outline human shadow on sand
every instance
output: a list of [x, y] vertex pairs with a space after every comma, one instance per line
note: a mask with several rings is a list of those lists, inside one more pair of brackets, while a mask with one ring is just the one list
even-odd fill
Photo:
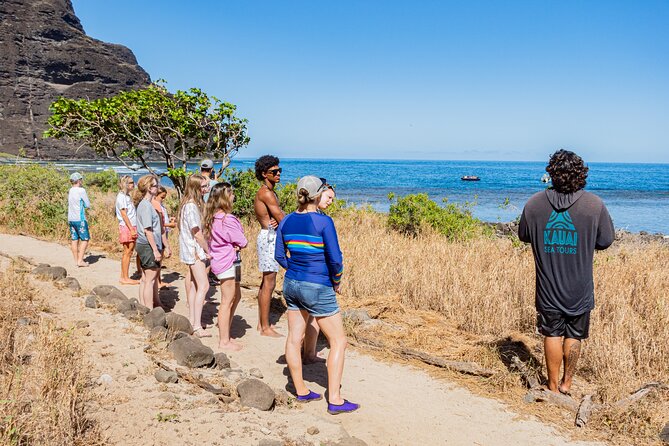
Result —
[[100, 259], [105, 258], [106, 258], [106, 256], [98, 254], [89, 254], [88, 256], [84, 258], [85, 259], [83, 260], [89, 264], [93, 264], [97, 263]]

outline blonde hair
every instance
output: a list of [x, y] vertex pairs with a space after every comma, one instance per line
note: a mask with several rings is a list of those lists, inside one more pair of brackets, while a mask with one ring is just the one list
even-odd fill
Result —
[[133, 202], [136, 208], [137, 207], [148, 191], [153, 183], [159, 184], [158, 179], [155, 175], [150, 174], [141, 177], [137, 182], [137, 186], [133, 195]]
[[134, 181], [133, 180], [132, 176], [128, 175], [123, 175], [119, 180], [119, 191], [125, 193], [123, 194], [128, 195], [129, 185], [130, 181]]
[[205, 210], [203, 222], [203, 232], [206, 239], [209, 239], [211, 235], [211, 229], [213, 225], [214, 216], [219, 210], [231, 215], [233, 206], [233, 189], [231, 184], [226, 182], [220, 182], [213, 187], [210, 192], [209, 198], [205, 205]]
[[309, 198], [309, 192], [305, 188], [301, 188], [297, 193], [297, 199], [299, 207], [304, 207], [311, 203], [318, 203], [322, 195], [323, 191], [322, 191], [312, 198]]
[[201, 216], [204, 208], [204, 202], [202, 192], [202, 183], [205, 179], [201, 174], [193, 174], [186, 179], [186, 184], [183, 196], [180, 203], [178, 220], [181, 221], [181, 219], [183, 208], [187, 203], [191, 202], [195, 203]]

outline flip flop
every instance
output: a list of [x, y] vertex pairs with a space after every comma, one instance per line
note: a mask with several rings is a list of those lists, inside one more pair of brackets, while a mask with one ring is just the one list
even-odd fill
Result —
[[194, 330], [193, 335], [199, 338], [213, 337], [212, 336], [212, 334], [208, 332], [205, 331], [204, 328], [199, 328]]
[[322, 395], [312, 391], [309, 391], [309, 393], [305, 395], [297, 395], [296, 399], [299, 401], [304, 402], [308, 402], [320, 400], [322, 399]]
[[352, 403], [345, 399], [343, 404], [339, 405], [328, 403], [328, 407], [327, 412], [330, 414], [335, 415], [343, 413], [347, 413], [352, 412], [360, 408], [360, 404]]

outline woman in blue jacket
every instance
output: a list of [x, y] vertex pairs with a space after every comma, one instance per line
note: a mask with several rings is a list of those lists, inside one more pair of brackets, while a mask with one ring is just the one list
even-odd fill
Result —
[[[328, 381], [328, 412], [332, 414], [351, 412], [358, 409], [359, 405], [341, 398], [340, 386], [343, 373], [344, 359], [347, 342], [336, 294], [340, 292], [340, 285], [343, 269], [343, 261], [333, 221], [329, 216], [318, 213], [318, 204], [322, 194], [327, 188], [326, 180], [311, 176], [305, 176], [299, 180], [297, 187], [298, 210], [283, 218], [277, 230], [275, 257], [277, 261], [286, 271], [283, 291], [288, 309], [288, 333], [285, 356], [299, 401], [307, 402], [322, 399], [321, 395], [308, 389], [303, 379], [301, 349], [309, 315], [313, 316], [330, 343], [330, 352], [327, 359]], [[288, 251], [291, 257], [285, 256]]]

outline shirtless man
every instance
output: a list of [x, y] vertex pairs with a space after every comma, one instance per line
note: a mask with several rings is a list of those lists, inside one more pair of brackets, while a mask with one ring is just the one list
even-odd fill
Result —
[[257, 247], [259, 270], [263, 274], [258, 296], [259, 306], [259, 318], [258, 329], [263, 336], [282, 337], [270, 324], [269, 317], [271, 297], [276, 285], [276, 277], [279, 270], [279, 265], [274, 258], [275, 243], [276, 235], [275, 229], [284, 217], [284, 213], [279, 206], [278, 199], [274, 191], [275, 185], [280, 182], [281, 169], [278, 158], [270, 155], [264, 155], [255, 161], [255, 171], [256, 177], [262, 184], [254, 199], [254, 208], [257, 220], [262, 227], [257, 239]]

